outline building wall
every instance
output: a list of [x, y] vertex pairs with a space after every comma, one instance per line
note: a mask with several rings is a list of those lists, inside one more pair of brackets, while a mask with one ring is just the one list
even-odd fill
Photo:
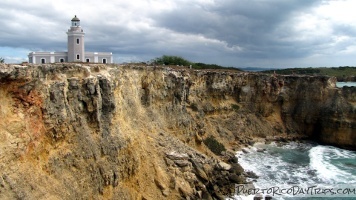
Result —
[[[29, 59], [29, 63], [42, 64], [42, 59], [45, 59], [45, 63], [56, 63], [61, 62], [61, 59], [63, 59], [63, 62], [69, 62], [67, 52], [32, 52], [28, 55]], [[106, 63], [108, 64], [113, 63], [112, 53], [110, 52], [85, 52], [85, 56], [84, 61], [79, 61], [82, 62], [87, 62], [88, 58], [90, 63], [103, 63], [103, 59], [106, 59]]]
[[103, 59], [106, 59], [106, 63], [111, 64], [109, 63], [113, 63], [112, 53], [110, 52], [87, 52], [85, 53], [86, 57], [87, 58], [89, 59], [91, 63], [103, 63]]
[[32, 52], [28, 55], [29, 59], [30, 64], [31, 63], [38, 64], [42, 64], [42, 59], [44, 59], [44, 63], [50, 63], [61, 62], [61, 59], [63, 59], [63, 62], [67, 62], [68, 60], [67, 56], [67, 52]]

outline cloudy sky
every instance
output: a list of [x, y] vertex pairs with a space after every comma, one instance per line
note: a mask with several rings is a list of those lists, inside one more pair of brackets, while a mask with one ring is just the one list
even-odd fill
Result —
[[80, 18], [82, 27], [85, 33], [86, 51], [112, 51], [116, 63], [145, 61], [164, 55], [171, 55], [180, 56], [194, 62], [214, 63], [226, 66], [243, 67], [308, 67], [331, 66], [356, 66], [356, 0], [350, 0], [108, 0], [104, 1], [92, 0], [58, 0], [54, 1], [42, 0], [0, 0], [0, 55], [9, 63], [27, 61], [27, 54], [31, 51], [67, 51], [67, 37], [66, 32], [70, 25], [70, 20], [76, 15]]

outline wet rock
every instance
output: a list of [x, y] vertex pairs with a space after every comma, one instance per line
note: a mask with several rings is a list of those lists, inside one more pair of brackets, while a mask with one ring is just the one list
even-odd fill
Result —
[[242, 152], [246, 154], [251, 152], [248, 151], [250, 150], [248, 150], [244, 148], [240, 150], [242, 151]]
[[244, 169], [238, 164], [232, 164], [230, 169], [229, 172], [233, 174], [240, 175], [244, 172]]
[[238, 174], [230, 174], [228, 177], [231, 182], [238, 184], [244, 184], [245, 182], [245, 178], [242, 176], [236, 175]]
[[238, 163], [238, 159], [235, 155], [234, 157], [231, 157], [228, 161], [231, 163]]
[[257, 176], [254, 172], [250, 171], [247, 171], [246, 174], [247, 177], [255, 179], [259, 178], [259, 176]]
[[236, 157], [234, 152], [228, 151], [224, 151], [220, 153], [222, 154], [224, 160], [225, 160], [232, 163], [237, 163], [237, 157]]
[[263, 148], [259, 148], [255, 151], [260, 152], [261, 152], [261, 153], [266, 151], [267, 150]]
[[253, 199], [254, 200], [262, 200], [263, 199], [263, 195], [259, 194], [256, 194]]
[[248, 145], [253, 146], [255, 143], [255, 141], [253, 140], [249, 140], [248, 143]]

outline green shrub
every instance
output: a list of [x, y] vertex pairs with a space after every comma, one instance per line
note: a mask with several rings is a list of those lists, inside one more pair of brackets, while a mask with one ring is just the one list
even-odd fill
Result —
[[192, 63], [192, 67], [195, 69], [225, 69], [241, 71], [240, 69], [233, 67], [226, 67], [215, 64], [211, 64], [199, 63]]
[[217, 155], [221, 155], [221, 152], [226, 151], [226, 149], [223, 144], [217, 141], [214, 136], [210, 136], [208, 137], [204, 140], [204, 144], [215, 154]]
[[152, 64], [163, 65], [173, 65], [186, 66], [190, 66], [194, 69], [215, 69], [234, 70], [241, 71], [240, 69], [233, 67], [226, 67], [215, 64], [195, 63], [185, 59], [179, 56], [163, 55], [163, 56], [156, 58], [155, 58], [150, 61]]
[[197, 103], [194, 102], [190, 104], [191, 109], [194, 111], [198, 111], [198, 107]]
[[191, 65], [191, 62], [181, 57], [177, 56], [173, 56], [163, 55], [162, 57], [156, 58], [152, 60], [152, 63], [156, 64], [165, 65], [180, 65], [187, 66]]
[[238, 111], [240, 107], [238, 107], [240, 106], [236, 104], [232, 104], [231, 107], [233, 110]]

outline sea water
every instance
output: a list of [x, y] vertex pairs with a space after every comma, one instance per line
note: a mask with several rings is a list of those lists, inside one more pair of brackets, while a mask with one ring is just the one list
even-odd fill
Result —
[[350, 86], [356, 87], [356, 82], [336, 82], [336, 87], [341, 88], [345, 86], [352, 87]]
[[[260, 178], [248, 180], [253, 182], [254, 188], [265, 189], [264, 194], [266, 194], [268, 189], [274, 188], [276, 190], [285, 189], [283, 195], [273, 195], [269, 193], [275, 199], [356, 199], [356, 152], [338, 148], [337, 147], [320, 145], [314, 143], [304, 142], [293, 142], [282, 145], [274, 143], [268, 144], [258, 144], [250, 148], [244, 150], [249, 153], [238, 152], [237, 155], [240, 165], [247, 171], [252, 171]], [[304, 193], [295, 194], [291, 193], [292, 189], [304, 191], [310, 188], [309, 193], [303, 194]], [[245, 196], [236, 195], [233, 199], [253, 199], [253, 195]], [[332, 195], [330, 189], [334, 192], [338, 189], [342, 189], [343, 195], [337, 193]], [[316, 194], [317, 190], [325, 193]], [[289, 193], [285, 192], [289, 189]]]

